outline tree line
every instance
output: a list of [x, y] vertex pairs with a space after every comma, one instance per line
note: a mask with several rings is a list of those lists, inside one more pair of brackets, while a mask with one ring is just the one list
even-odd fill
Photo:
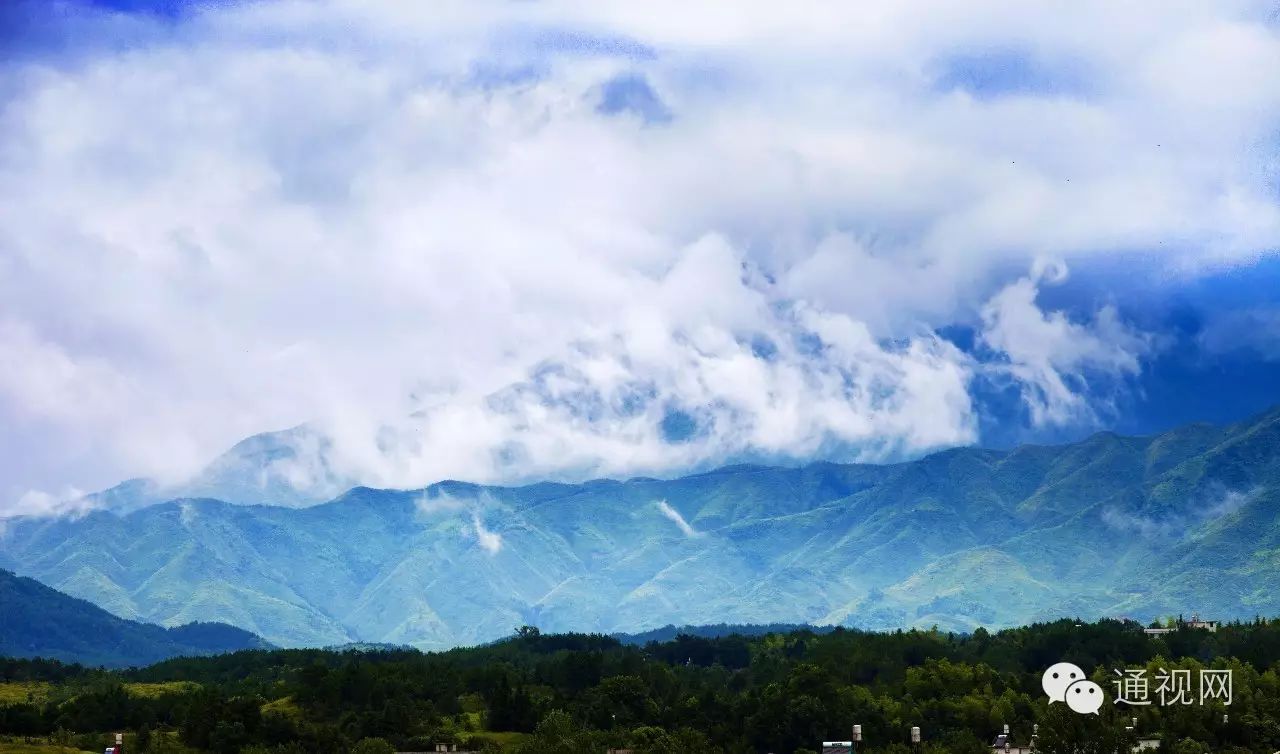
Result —
[[[911, 752], [907, 736], [912, 725], [924, 730], [923, 752], [987, 753], [995, 734], [1008, 724], [1015, 742], [1028, 742], [1036, 729], [1038, 749], [1046, 754], [1115, 751], [1138, 737], [1157, 737], [1172, 752], [1270, 752], [1280, 749], [1280, 621], [1257, 620], [1223, 625], [1216, 633], [1185, 627], [1159, 637], [1146, 636], [1136, 622], [1109, 620], [1087, 623], [1065, 620], [994, 632], [796, 630], [753, 637], [682, 635], [637, 647], [600, 635], [549, 635], [527, 626], [493, 645], [430, 654], [407, 649], [344, 651], [306, 650], [245, 651], [214, 657], [178, 658], [140, 669], [106, 671], [42, 660], [0, 660], [0, 681], [51, 683], [48, 696], [0, 704], [0, 735], [76, 738], [96, 746], [109, 731], [128, 730], [133, 752], [213, 752], [217, 754], [329, 754], [432, 750], [437, 743], [520, 754], [601, 754], [607, 748], [632, 748], [639, 754], [801, 754], [814, 751], [822, 740], [847, 739], [854, 723], [862, 725], [865, 753]], [[1129, 707], [1110, 703], [1117, 669], [1231, 669], [1234, 693], [1232, 704]], [[1043, 670], [1060, 661], [1076, 663], [1109, 693], [1108, 702], [1097, 716], [1081, 716], [1048, 701], [1040, 686]], [[170, 683], [171, 692], [131, 694], [130, 684]]]

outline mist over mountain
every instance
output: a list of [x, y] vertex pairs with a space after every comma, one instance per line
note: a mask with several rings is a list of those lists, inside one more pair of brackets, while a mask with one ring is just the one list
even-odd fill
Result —
[[355, 484], [331, 468], [328, 453], [332, 443], [326, 436], [310, 427], [303, 425], [285, 430], [258, 434], [241, 441], [216, 458], [196, 475], [179, 483], [167, 484], [148, 478], [131, 479], [105, 490], [87, 495], [82, 502], [85, 506], [125, 513], [172, 499], [209, 497], [236, 504], [260, 504], [264, 502], [279, 506], [301, 507], [326, 502]]
[[10, 518], [0, 540], [0, 564], [125, 617], [173, 626], [193, 621], [226, 621], [284, 646], [382, 642], [437, 648], [493, 640], [526, 623], [552, 631], [644, 632], [671, 624], [840, 624], [874, 629], [934, 625], [953, 630], [1014, 625], [1063, 616], [1125, 615], [1141, 619], [1196, 610], [1219, 619], [1280, 613], [1280, 411], [1280, 409], [1225, 427], [1194, 423], [1151, 438], [1102, 433], [1068, 446], [1023, 446], [1008, 452], [960, 447], [906, 463], [883, 465], [812, 464], [801, 468], [737, 466], [671, 480], [647, 479], [503, 487], [444, 482], [419, 490], [353, 489], [327, 503], [305, 508], [234, 504], [210, 498], [185, 498], [122, 513], [100, 509], [77, 518]]

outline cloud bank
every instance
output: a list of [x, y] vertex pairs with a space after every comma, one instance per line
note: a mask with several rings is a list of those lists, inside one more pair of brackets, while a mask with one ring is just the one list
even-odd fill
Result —
[[[1274, 176], [1258, 156], [1273, 150], [1280, 105], [1280, 44], [1264, 3], [1080, 3], [1062, 17], [1044, 10], [914, 0], [838, 9], [825, 4], [632, 8], [561, 2], [504, 5], [442, 4], [428, 12], [395, 2], [213, 4], [177, 18], [130, 18], [82, 9], [74, 49], [47, 41], [0, 62], [0, 421], [4, 421], [4, 512], [50, 509], [61, 496], [27, 491], [100, 487], [131, 475], [181, 480], [244, 435], [309, 422], [328, 438], [323, 467], [368, 484], [416, 488], [445, 477], [487, 481], [671, 472], [743, 457], [885, 459], [978, 440], [975, 381], [1009, 380], [1037, 426], [1096, 421], [1114, 389], [1136, 373], [1157, 343], [1106, 305], [1074, 314], [1045, 307], [1039, 294], [1058, 280], [1039, 259], [1071, 266], [1139, 249], [1170, 276], [1250, 262], [1280, 240]], [[938, 333], [957, 324], [975, 329], [981, 349], [964, 349]]]

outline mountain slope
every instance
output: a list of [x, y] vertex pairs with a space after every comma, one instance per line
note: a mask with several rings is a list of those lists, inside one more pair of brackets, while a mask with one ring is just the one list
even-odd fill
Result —
[[269, 646], [254, 635], [229, 625], [213, 623], [193, 623], [169, 629], [119, 618], [86, 601], [67, 596], [34, 580], [0, 570], [0, 613], [6, 617], [0, 624], [0, 656], [50, 658], [91, 665], [118, 666], [145, 665], [178, 655], [202, 655]]
[[1190, 425], [1153, 438], [1102, 433], [1075, 444], [996, 451], [962, 447], [894, 466], [817, 464], [798, 469], [738, 466], [682, 478], [490, 487], [448, 481], [415, 492], [355, 488], [329, 503], [301, 509], [184, 498], [126, 513], [96, 512], [74, 520], [14, 519], [0, 539], [0, 563], [126, 616], [171, 625], [199, 619], [230, 622], [284, 645], [331, 645], [355, 641], [409, 643], [428, 648], [487, 641], [527, 622], [549, 630], [641, 631], [669, 624], [840, 623], [869, 628], [932, 625], [958, 629], [1019, 624], [1063, 616], [1131, 615], [1142, 619], [1197, 610], [1221, 619], [1280, 611], [1280, 416], [1280, 410], [1228, 427]]

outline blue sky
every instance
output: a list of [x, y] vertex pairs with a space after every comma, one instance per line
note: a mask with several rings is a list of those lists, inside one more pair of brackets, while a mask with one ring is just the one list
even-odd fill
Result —
[[371, 485], [418, 486], [444, 477], [488, 481], [668, 474], [739, 460], [894, 460], [956, 445], [1068, 441], [1102, 429], [1145, 434], [1190, 421], [1236, 421], [1280, 402], [1280, 161], [1280, 36], [1267, 3], [1080, 3], [1069, 12], [925, 1], [788, 8], [713, 4], [646, 11], [573, 2], [414, 6], [389, 2], [111, 2], [8, 3], [0, 82], [0, 404], [0, 513], [62, 511], [83, 492], [139, 475], [179, 481], [245, 435], [308, 423], [328, 440], [279, 473], [303, 486], [329, 468]]

